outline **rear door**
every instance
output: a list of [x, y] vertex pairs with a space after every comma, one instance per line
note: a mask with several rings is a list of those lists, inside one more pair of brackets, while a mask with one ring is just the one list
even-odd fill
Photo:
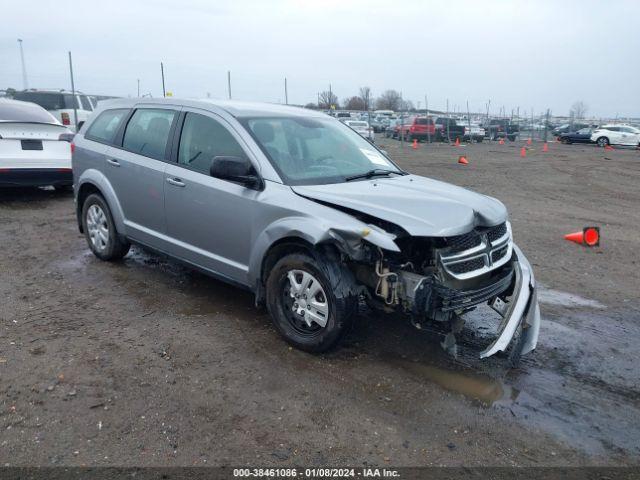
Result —
[[177, 162], [168, 164], [165, 173], [165, 204], [167, 231], [173, 242], [171, 253], [176, 256], [242, 284], [246, 284], [251, 243], [253, 218], [260, 192], [232, 182], [211, 177], [209, 172], [213, 158], [217, 156], [231, 156], [252, 158], [243, 147], [244, 142], [226, 121], [213, 113], [185, 108], [179, 142], [174, 148]]
[[177, 121], [179, 107], [163, 105], [151, 105], [137, 108], [133, 111], [121, 132], [114, 148], [106, 153], [105, 168], [121, 205], [125, 219], [126, 234], [135, 240], [155, 248], [166, 249], [166, 228], [164, 210], [164, 172], [170, 153], [171, 146], [169, 140]]

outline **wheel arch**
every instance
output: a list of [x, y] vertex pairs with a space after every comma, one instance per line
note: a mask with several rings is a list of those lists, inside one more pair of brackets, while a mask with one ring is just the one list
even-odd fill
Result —
[[124, 235], [125, 231], [124, 216], [122, 209], [115, 192], [112, 186], [106, 177], [100, 172], [93, 169], [84, 171], [78, 182], [76, 193], [76, 211], [79, 230], [83, 234], [82, 219], [82, 210], [85, 199], [92, 193], [100, 194], [104, 199], [110, 210], [116, 229], [119, 234]]

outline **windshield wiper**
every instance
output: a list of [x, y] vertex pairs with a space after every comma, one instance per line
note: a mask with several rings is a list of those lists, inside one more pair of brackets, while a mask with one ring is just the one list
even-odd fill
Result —
[[346, 182], [358, 179], [367, 178], [371, 178], [377, 176], [387, 176], [391, 174], [403, 175], [403, 172], [393, 170], [381, 169], [373, 169], [364, 173], [351, 176], [345, 178]]

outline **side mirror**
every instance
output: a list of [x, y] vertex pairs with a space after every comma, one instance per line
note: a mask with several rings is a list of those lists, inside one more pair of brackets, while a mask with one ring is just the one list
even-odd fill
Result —
[[85, 122], [86, 121], [80, 121], [78, 122], [77, 131], [79, 131], [81, 129]]
[[234, 156], [216, 156], [213, 159], [210, 169], [210, 175], [213, 177], [241, 184], [248, 188], [257, 189], [261, 188], [262, 183], [253, 166], [248, 159]]

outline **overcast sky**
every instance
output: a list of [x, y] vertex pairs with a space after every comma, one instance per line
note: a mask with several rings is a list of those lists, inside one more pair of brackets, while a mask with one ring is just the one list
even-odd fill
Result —
[[72, 50], [77, 88], [88, 93], [135, 97], [138, 77], [142, 92], [161, 97], [160, 61], [164, 61], [167, 87], [175, 96], [224, 98], [227, 94], [226, 70], [232, 71], [232, 98], [273, 102], [284, 101], [283, 78], [288, 77], [289, 103], [303, 104], [316, 101], [317, 92], [328, 89], [329, 82], [340, 99], [357, 94], [358, 86], [369, 85], [375, 95], [391, 88], [402, 91], [403, 97], [424, 108], [424, 95], [429, 95], [429, 107], [444, 109], [448, 97], [451, 108], [466, 109], [467, 99], [472, 111], [482, 111], [490, 98], [492, 113], [502, 108], [541, 112], [549, 107], [555, 115], [567, 114], [575, 100], [584, 100], [593, 116], [640, 116], [640, 0], [578, 1], [485, 1], [270, 0], [173, 0], [43, 1], [16, 0], [4, 2], [0, 13], [0, 88], [23, 86], [17, 38], [23, 38], [29, 86], [43, 88], [70, 88], [66, 51]]

